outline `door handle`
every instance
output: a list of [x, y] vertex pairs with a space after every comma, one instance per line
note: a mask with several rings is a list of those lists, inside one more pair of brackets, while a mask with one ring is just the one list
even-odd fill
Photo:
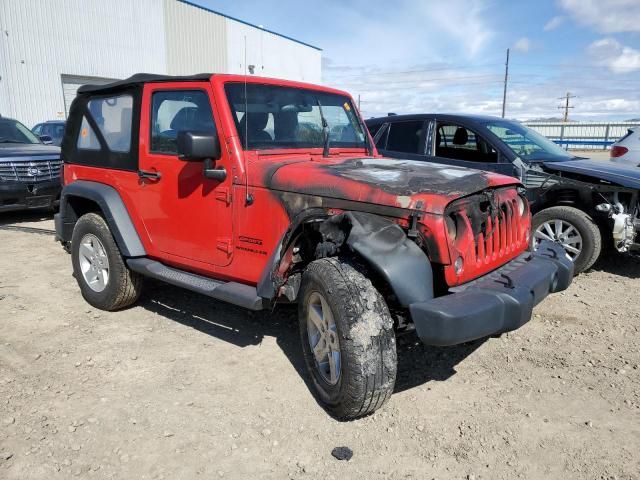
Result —
[[138, 170], [138, 174], [139, 178], [144, 179], [156, 180], [156, 181], [161, 179], [161, 173], [156, 171]]

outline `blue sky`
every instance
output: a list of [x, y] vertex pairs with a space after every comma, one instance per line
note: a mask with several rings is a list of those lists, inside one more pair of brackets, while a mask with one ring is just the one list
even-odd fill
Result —
[[506, 48], [511, 48], [507, 117], [521, 119], [561, 116], [559, 97], [569, 91], [576, 96], [569, 117], [578, 120], [619, 120], [640, 117], [640, 0], [422, 0], [344, 0], [305, 1], [195, 0], [202, 5], [323, 48], [323, 83], [348, 90], [355, 98], [360, 94], [364, 116], [414, 112], [467, 112], [500, 115]]

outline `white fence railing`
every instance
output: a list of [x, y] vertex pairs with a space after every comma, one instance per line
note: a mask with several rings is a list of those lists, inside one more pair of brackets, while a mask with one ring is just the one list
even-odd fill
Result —
[[527, 126], [533, 129], [567, 149], [597, 149], [606, 150], [618, 139], [625, 135], [630, 127], [640, 127], [640, 122], [619, 122], [615, 123], [577, 122], [522, 122]]

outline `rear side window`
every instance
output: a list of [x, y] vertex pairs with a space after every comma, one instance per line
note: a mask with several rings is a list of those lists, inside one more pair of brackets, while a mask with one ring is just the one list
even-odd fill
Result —
[[95, 132], [87, 120], [86, 116], [83, 117], [78, 138], [77, 145], [77, 149], [88, 150], [100, 150], [100, 145], [99, 141]]
[[151, 152], [173, 155], [177, 154], [177, 136], [180, 131], [195, 131], [215, 133], [216, 131], [209, 99], [206, 93], [200, 90], [174, 90], [155, 92], [152, 97], [151, 136]]
[[422, 145], [424, 121], [408, 121], [404, 122], [390, 123], [386, 149], [388, 150], [408, 153], [419, 154], [423, 153], [423, 145]]
[[[88, 103], [87, 107], [93, 119], [97, 125], [106, 143], [109, 150], [115, 152], [129, 152], [131, 147], [132, 112], [133, 100], [132, 95], [121, 95], [91, 99]], [[82, 138], [83, 130], [81, 126], [80, 134], [78, 141], [78, 148], [83, 148]], [[86, 122], [86, 117], [82, 122]]]

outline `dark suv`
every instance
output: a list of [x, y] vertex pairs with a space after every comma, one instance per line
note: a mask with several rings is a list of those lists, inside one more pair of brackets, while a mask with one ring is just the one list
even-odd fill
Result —
[[13, 119], [0, 117], [0, 211], [19, 210], [35, 208], [54, 208], [58, 205], [61, 189], [60, 175], [61, 167], [60, 148], [52, 145], [46, 145], [24, 125]]
[[32, 132], [34, 133], [42, 139], [42, 137], [50, 137], [50, 141], [44, 143], [50, 143], [54, 145], [60, 146], [64, 135], [64, 131], [66, 122], [62, 120], [51, 120], [41, 123], [37, 124], [32, 128]]
[[381, 153], [392, 158], [407, 158], [462, 167], [474, 168], [516, 177], [526, 186], [533, 216], [534, 248], [543, 240], [556, 242], [562, 245], [568, 257], [574, 261], [576, 274], [590, 268], [598, 258], [603, 248], [607, 246], [620, 252], [640, 252], [640, 196], [640, 169], [605, 161], [595, 161], [578, 157], [566, 151], [533, 130], [517, 122], [488, 116], [439, 114], [417, 114], [413, 115], [394, 115], [366, 120], [367, 125]]

